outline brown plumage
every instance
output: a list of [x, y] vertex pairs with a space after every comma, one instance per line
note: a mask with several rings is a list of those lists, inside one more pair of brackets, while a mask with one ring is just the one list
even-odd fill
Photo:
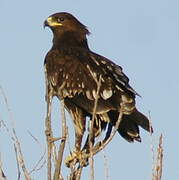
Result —
[[106, 128], [107, 125], [114, 126], [118, 118], [121, 105], [124, 105], [124, 114], [118, 130], [119, 134], [129, 142], [137, 141], [141, 141], [139, 133], [139, 126], [149, 131], [149, 121], [146, 116], [145, 116], [136, 109], [135, 104], [135, 98], [137, 94], [134, 89], [130, 86], [128, 77], [123, 73], [122, 68], [106, 58], [91, 51], [88, 46], [87, 39], [89, 32], [86, 27], [73, 16], [71, 14], [62, 12], [64, 13], [57, 13], [52, 15], [44, 22], [44, 26], [48, 26], [53, 32], [53, 45], [51, 49], [47, 54], [45, 58], [45, 67], [47, 75], [48, 88], [53, 91], [53, 96], [56, 96], [60, 99], [64, 99], [65, 105], [66, 108], [73, 118], [75, 130], [76, 138], [75, 146], [77, 151], [79, 151], [81, 147], [81, 142], [85, 129], [85, 123], [86, 117], [92, 117], [94, 102], [97, 96], [97, 84], [101, 75], [101, 86], [99, 92], [98, 104], [95, 118], [98, 123], [95, 123], [94, 132], [96, 136], [100, 134], [101, 130]]

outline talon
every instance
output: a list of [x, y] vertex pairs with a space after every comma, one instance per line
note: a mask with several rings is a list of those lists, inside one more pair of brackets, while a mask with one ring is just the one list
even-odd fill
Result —
[[81, 167], [85, 167], [89, 165], [89, 163], [88, 158], [83, 157], [85, 158], [81, 159], [80, 164]]
[[76, 163], [74, 163], [77, 155], [76, 156], [76, 152], [74, 152], [70, 154], [65, 160], [65, 165], [69, 168], [72, 163], [74, 164]]
[[74, 165], [76, 165], [78, 162], [80, 166], [84, 167], [88, 165], [89, 164], [88, 161], [88, 155], [83, 151], [75, 152], [75, 151], [67, 157], [65, 161], [66, 166], [69, 167], [73, 164]]

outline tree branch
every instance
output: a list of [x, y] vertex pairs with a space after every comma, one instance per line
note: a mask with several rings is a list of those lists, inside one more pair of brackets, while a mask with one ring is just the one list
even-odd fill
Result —
[[66, 142], [67, 132], [66, 120], [65, 116], [64, 101], [65, 100], [61, 100], [61, 111], [62, 127], [62, 136], [61, 143], [59, 147], [58, 155], [55, 165], [55, 169], [54, 178], [52, 179], [56, 180], [63, 179], [61, 173], [61, 168], [63, 156], [64, 151]]
[[[2, 87], [0, 85], [0, 89], [5, 101], [6, 106], [10, 117], [12, 128], [12, 135], [10, 135], [11, 138], [14, 142], [15, 148], [16, 146], [17, 153], [17, 157], [19, 165], [20, 165], [24, 175], [26, 179], [27, 180], [31, 180], [31, 178], [28, 172], [26, 167], [25, 162], [21, 148], [21, 146], [18, 138], [16, 132], [13, 121], [12, 114], [10, 107], [8, 103], [7, 97], [6, 96], [4, 92]], [[3, 122], [5, 121], [1, 121], [4, 126], [9, 134], [10, 134], [10, 132], [5, 123]]]
[[94, 180], [94, 164], [93, 153], [92, 148], [93, 150], [93, 143], [94, 135], [93, 130], [94, 126], [94, 122], [96, 114], [97, 107], [99, 96], [99, 92], [101, 85], [101, 78], [102, 78], [100, 74], [99, 81], [97, 83], [97, 96], [95, 100], [94, 106], [92, 119], [90, 124], [89, 139], [90, 155], [89, 161], [90, 165], [90, 174], [91, 180]]
[[49, 84], [48, 84], [46, 68], [44, 68], [45, 74], [46, 91], [46, 95], [45, 96], [47, 104], [47, 112], [45, 122], [46, 130], [45, 130], [47, 145], [47, 174], [48, 180], [51, 180], [51, 173], [52, 165], [51, 161], [52, 153], [52, 141], [51, 141], [53, 136], [51, 124], [51, 115], [52, 105], [53, 91]]
[[3, 170], [2, 166], [1, 155], [0, 158], [0, 180], [6, 180], [6, 177]]
[[157, 151], [157, 157], [155, 166], [153, 174], [152, 180], [161, 180], [162, 175], [163, 161], [163, 144], [162, 146], [163, 142], [163, 138], [162, 133], [159, 139], [159, 143]]

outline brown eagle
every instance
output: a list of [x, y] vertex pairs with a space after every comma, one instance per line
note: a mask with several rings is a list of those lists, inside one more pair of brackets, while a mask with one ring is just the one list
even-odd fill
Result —
[[78, 152], [81, 150], [81, 145], [82, 139], [86, 126], [86, 118], [92, 119], [95, 99], [97, 98], [97, 89], [99, 80], [101, 77], [101, 83], [99, 91], [99, 96], [97, 104], [94, 127], [93, 129], [95, 137], [99, 135], [107, 126], [114, 127], [118, 118], [121, 106], [123, 106], [123, 114], [122, 119], [118, 128], [118, 131], [121, 136], [129, 142], [133, 142], [135, 140], [140, 142], [141, 140], [139, 133], [139, 126], [148, 131], [150, 131], [149, 119], [136, 109], [135, 104], [136, 91], [130, 86], [128, 77], [123, 73], [122, 68], [110, 60], [91, 51], [88, 46], [87, 37], [89, 33], [88, 29], [72, 15], [66, 12], [62, 12], [51, 15], [44, 21], [44, 26], [48, 26], [53, 32], [53, 46], [47, 54], [45, 58], [45, 69], [47, 77], [48, 90], [52, 91], [52, 96], [57, 96], [60, 100], [64, 99], [65, 107], [71, 115], [73, 119], [75, 132], [75, 151]]

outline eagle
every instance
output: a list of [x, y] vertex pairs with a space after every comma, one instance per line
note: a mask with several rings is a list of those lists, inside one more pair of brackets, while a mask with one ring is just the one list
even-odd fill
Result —
[[[52, 47], [46, 55], [44, 63], [47, 81], [47, 91], [52, 92], [52, 96], [56, 96], [60, 100], [64, 100], [64, 104], [66, 109], [70, 114], [73, 120], [75, 135], [75, 148], [74, 152], [80, 152], [81, 150], [83, 136], [85, 132], [87, 124], [86, 121], [92, 120], [95, 101], [98, 99], [97, 104], [93, 129], [94, 139], [102, 133], [102, 131], [109, 127], [113, 128], [117, 122], [122, 106], [123, 108], [121, 121], [117, 130], [122, 137], [129, 142], [137, 141], [141, 142], [141, 139], [139, 131], [139, 126], [149, 132], [151, 131], [149, 120], [147, 117], [137, 110], [135, 100], [138, 93], [130, 86], [128, 77], [124, 73], [122, 67], [116, 64], [110, 60], [90, 50], [88, 44], [87, 37], [90, 33], [85, 25], [84, 25], [75, 17], [71, 14], [66, 12], [60, 12], [49, 16], [44, 22], [44, 27], [49, 27], [53, 33], [53, 43]], [[98, 91], [99, 80], [100, 82], [100, 86]]]

